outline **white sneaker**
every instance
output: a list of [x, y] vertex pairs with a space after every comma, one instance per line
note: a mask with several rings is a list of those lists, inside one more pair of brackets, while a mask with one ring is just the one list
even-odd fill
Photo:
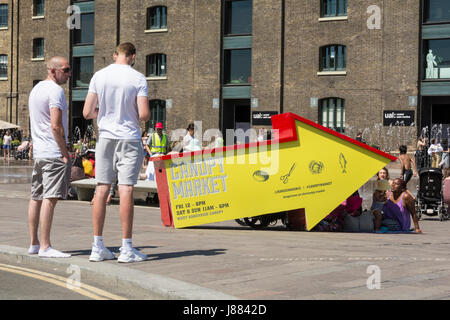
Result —
[[38, 245], [30, 245], [29, 250], [28, 248], [28, 253], [31, 254], [38, 254], [40, 247], [39, 243]]
[[40, 249], [38, 253], [38, 256], [44, 258], [69, 258], [72, 256], [69, 254], [67, 254], [60, 251], [56, 250], [51, 247], [48, 247], [48, 248], [44, 250]]
[[139, 252], [139, 251], [134, 248], [129, 249], [121, 247], [120, 250], [121, 253], [118, 259], [118, 262], [123, 263], [137, 262], [144, 261], [147, 259], [147, 255]]
[[105, 247], [101, 248], [97, 247], [93, 244], [91, 254], [89, 258], [89, 261], [95, 262], [99, 262], [105, 260], [110, 260], [115, 259], [115, 255], [108, 249]]

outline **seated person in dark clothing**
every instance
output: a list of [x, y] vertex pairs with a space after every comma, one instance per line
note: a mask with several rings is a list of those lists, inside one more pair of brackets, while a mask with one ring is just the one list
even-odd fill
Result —
[[407, 190], [405, 181], [399, 178], [398, 178], [393, 181], [392, 188], [392, 192], [389, 193], [387, 200], [383, 208], [383, 215], [382, 226], [387, 227], [391, 231], [410, 231], [411, 223], [411, 218], [412, 218], [416, 233], [423, 233], [419, 226], [415, 208], [415, 200]]

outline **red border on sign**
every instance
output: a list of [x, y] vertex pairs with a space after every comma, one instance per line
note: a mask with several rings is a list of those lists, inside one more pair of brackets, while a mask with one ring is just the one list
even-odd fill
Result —
[[201, 156], [207, 154], [213, 154], [246, 148], [254, 148], [260, 146], [296, 141], [299, 139], [295, 122], [296, 120], [302, 122], [353, 144], [382, 156], [392, 161], [396, 161], [397, 158], [389, 154], [330, 129], [292, 113], [286, 113], [271, 116], [272, 127], [278, 134], [271, 140], [260, 142], [256, 142], [239, 145], [232, 145], [224, 147], [191, 152], [186, 152], [167, 155], [160, 157], [150, 158], [150, 161], [155, 161], [155, 170], [158, 189], [158, 194], [160, 202], [161, 217], [163, 225], [174, 227], [173, 214], [171, 210], [170, 197], [166, 169], [164, 160], [175, 159], [196, 156]]

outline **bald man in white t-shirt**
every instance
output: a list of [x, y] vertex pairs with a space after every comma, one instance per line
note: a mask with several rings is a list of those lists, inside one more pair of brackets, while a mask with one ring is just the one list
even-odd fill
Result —
[[141, 253], [132, 246], [132, 232], [134, 209], [133, 189], [138, 179], [143, 157], [143, 151], [139, 121], [148, 121], [150, 117], [148, 102], [148, 92], [147, 81], [144, 75], [133, 69], [136, 53], [135, 45], [129, 43], [122, 43], [116, 49], [113, 56], [115, 63], [104, 68], [95, 73], [91, 80], [82, 115], [87, 119], [97, 119], [99, 137], [96, 146], [96, 174], [97, 186], [93, 209], [94, 242], [89, 260], [96, 262], [115, 258], [113, 253], [103, 245], [103, 229], [106, 211], [106, 201], [111, 185], [117, 177], [120, 200], [120, 217], [122, 225], [122, 242], [121, 253], [117, 261], [125, 263], [146, 260], [147, 256]]
[[[68, 140], [67, 129], [67, 116], [68, 108], [63, 88], [60, 86], [66, 83], [71, 75], [71, 68], [67, 59], [57, 56], [51, 58], [47, 64], [48, 75], [46, 80], [39, 82], [31, 91], [29, 97], [29, 107], [34, 163], [32, 177], [31, 198], [29, 203], [28, 216], [31, 244], [28, 252], [44, 258], [67, 258], [72, 255], [53, 249], [50, 242], [50, 233], [54, 211], [58, 199], [66, 198], [70, 182], [70, 159], [67, 147]], [[40, 242], [37, 236], [39, 225], [41, 229], [41, 237]]]

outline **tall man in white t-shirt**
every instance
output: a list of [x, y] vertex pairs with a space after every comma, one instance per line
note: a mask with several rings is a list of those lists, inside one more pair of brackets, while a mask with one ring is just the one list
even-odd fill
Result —
[[97, 119], [99, 136], [96, 148], [96, 178], [97, 182], [96, 195], [93, 205], [93, 221], [94, 241], [89, 261], [98, 261], [114, 259], [113, 253], [104, 246], [102, 237], [106, 211], [106, 200], [109, 193], [111, 183], [115, 181], [117, 173], [120, 201], [120, 216], [122, 227], [122, 242], [121, 253], [118, 259], [119, 262], [130, 262], [146, 260], [147, 256], [134, 249], [132, 245], [132, 231], [134, 210], [133, 187], [137, 182], [143, 158], [143, 151], [139, 121], [146, 121], [150, 119], [150, 114], [148, 104], [148, 88], [145, 76], [132, 68], [136, 55], [136, 49], [132, 43], [122, 43], [116, 49], [113, 56], [115, 63], [104, 68], [95, 73], [91, 80], [82, 115], [87, 119]]
[[[28, 213], [29, 228], [31, 243], [28, 253], [37, 254], [41, 257], [52, 258], [68, 258], [70, 255], [51, 248], [50, 233], [55, 206], [59, 198], [66, 198], [69, 188], [71, 171], [67, 143], [67, 113], [68, 109], [64, 91], [61, 86], [66, 83], [71, 75], [71, 67], [65, 58], [56, 56], [50, 59], [47, 65], [48, 75], [47, 79], [38, 83], [31, 91], [29, 97], [29, 107], [34, 163], [32, 178], [31, 196]], [[40, 224], [41, 230], [41, 240], [39, 241], [37, 233]]]

